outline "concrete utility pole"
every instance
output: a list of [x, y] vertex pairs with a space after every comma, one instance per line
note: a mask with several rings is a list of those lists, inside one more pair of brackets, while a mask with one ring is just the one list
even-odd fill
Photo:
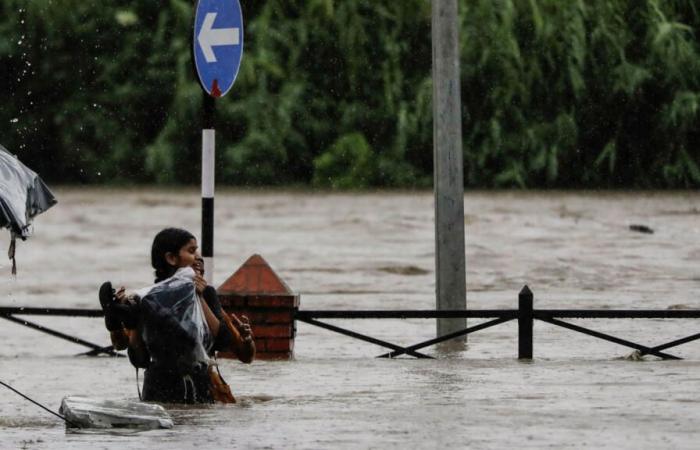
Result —
[[[432, 0], [432, 52], [434, 143], [434, 172], [436, 251], [436, 304], [438, 310], [466, 310], [466, 293], [463, 182], [463, 171], [459, 58], [458, 19], [457, 0]], [[466, 328], [466, 319], [462, 318], [437, 319], [437, 332], [438, 336]]]

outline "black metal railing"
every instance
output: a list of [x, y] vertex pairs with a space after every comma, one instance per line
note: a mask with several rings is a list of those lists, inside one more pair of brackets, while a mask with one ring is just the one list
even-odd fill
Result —
[[[296, 320], [391, 349], [393, 351], [379, 355], [379, 357], [394, 357], [406, 354], [420, 358], [432, 358], [416, 350], [480, 331], [516, 319], [518, 323], [518, 359], [533, 359], [533, 322], [537, 320], [631, 348], [640, 352], [641, 355], [651, 354], [664, 359], [683, 359], [662, 351], [667, 349], [696, 340], [700, 339], [700, 333], [695, 334], [656, 346], [647, 346], [567, 322], [559, 319], [696, 319], [700, 318], [700, 310], [605, 310], [583, 309], [534, 309], [534, 295], [526, 285], [520, 292], [518, 298], [518, 309], [458, 310], [367, 310], [358, 311], [330, 310], [300, 310], [296, 312]], [[479, 318], [492, 320], [445, 335], [409, 346], [402, 346], [381, 340], [317, 320], [318, 319], [414, 319], [416, 318], [428, 319], [435, 318]]]
[[79, 338], [75, 336], [60, 332], [36, 323], [17, 317], [27, 315], [77, 317], [103, 317], [105, 313], [100, 309], [80, 309], [58, 308], [15, 307], [14, 307], [0, 307], [0, 318], [22, 325], [53, 336], [62, 339], [90, 348], [91, 350], [80, 355], [95, 356], [101, 354], [107, 354], [113, 356], [124, 356], [115, 352], [113, 346], [101, 346]]
[[[387, 348], [389, 352], [377, 356], [390, 358], [405, 355], [421, 358], [434, 358], [418, 351], [424, 348], [473, 333], [514, 320], [518, 322], [518, 359], [532, 359], [534, 338], [533, 333], [534, 320], [538, 320], [639, 351], [640, 355], [650, 354], [665, 359], [683, 359], [664, 351], [671, 348], [700, 339], [700, 333], [691, 335], [655, 346], [648, 346], [568, 322], [561, 319], [700, 319], [700, 310], [636, 310], [554, 309], [534, 309], [534, 295], [527, 285], [518, 294], [518, 309], [446, 310], [295, 310], [295, 320]], [[490, 320], [442, 336], [407, 346], [402, 346], [364, 334], [321, 321], [318, 319], [432, 319], [436, 318], [465, 318]], [[83, 317], [103, 317], [103, 311], [99, 309], [41, 308], [31, 307], [0, 307], [0, 317], [13, 322], [89, 348], [88, 355], [108, 354], [114, 356], [124, 356], [114, 351], [112, 346], [101, 346], [84, 340], [17, 317], [31, 315]]]

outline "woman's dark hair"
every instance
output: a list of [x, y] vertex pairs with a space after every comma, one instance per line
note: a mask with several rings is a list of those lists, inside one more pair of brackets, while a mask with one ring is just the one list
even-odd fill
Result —
[[151, 254], [151, 262], [152, 266], [155, 270], [156, 283], [168, 278], [174, 274], [177, 268], [170, 265], [164, 256], [169, 252], [174, 254], [178, 254], [181, 248], [185, 246], [194, 236], [186, 230], [177, 228], [167, 228], [160, 231], [155, 237], [152, 245]]

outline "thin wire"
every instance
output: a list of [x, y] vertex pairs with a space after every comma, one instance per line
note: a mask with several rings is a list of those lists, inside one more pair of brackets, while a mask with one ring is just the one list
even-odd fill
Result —
[[74, 427], [80, 427], [65, 417], [51, 410], [20, 392], [15, 389], [9, 385], [1, 381], [0, 380], [0, 384], [6, 387], [19, 395], [52, 414], [60, 418], [70, 425]]

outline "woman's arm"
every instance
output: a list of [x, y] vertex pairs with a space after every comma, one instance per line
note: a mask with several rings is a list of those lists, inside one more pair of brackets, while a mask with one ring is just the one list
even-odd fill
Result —
[[[238, 317], [234, 314], [231, 314], [230, 317], [224, 312], [223, 320], [233, 337], [232, 342], [232, 348], [240, 361], [246, 363], [250, 363], [254, 360], [256, 349], [248, 318], [243, 315], [239, 321]], [[235, 326], [232, 319], [236, 322]]]
[[204, 314], [205, 320], [214, 339], [218, 336], [220, 329], [220, 321], [209, 306], [204, 297], [204, 292], [207, 287], [206, 281], [200, 274], [196, 274], [194, 281], [197, 294]]
[[218, 318], [214, 314], [208, 305], [206, 301], [204, 301], [203, 297], [199, 296], [198, 297], [203, 310], [205, 319], [212, 335], [215, 339], [217, 337], [220, 331], [220, 322]]
[[202, 295], [208, 308], [217, 319], [219, 326], [218, 333], [215, 337], [215, 349], [221, 351], [231, 351], [235, 353], [239, 360], [245, 363], [250, 363], [254, 358], [256, 350], [249, 322], [246, 316], [242, 316], [242, 321], [233, 315], [232, 319], [237, 323], [234, 325], [226, 312], [222, 308], [219, 302], [215, 289], [210, 286], [206, 286]]
[[126, 333], [129, 339], [129, 344], [127, 352], [131, 363], [135, 367], [144, 368], [148, 368], [150, 361], [150, 355], [141, 336], [140, 330], [136, 329], [125, 329]]

